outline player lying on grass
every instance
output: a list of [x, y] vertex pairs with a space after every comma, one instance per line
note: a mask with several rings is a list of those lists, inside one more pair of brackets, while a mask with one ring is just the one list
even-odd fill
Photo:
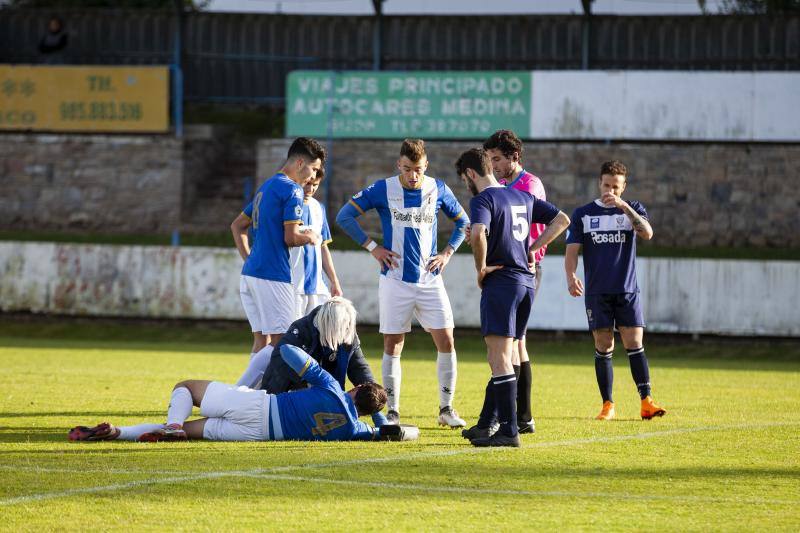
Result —
[[[298, 347], [313, 357], [322, 368], [333, 376], [344, 389], [346, 377], [353, 385], [375, 382], [371, 369], [362, 351], [356, 329], [356, 311], [351, 302], [343, 297], [334, 297], [294, 322], [276, 345], [275, 350], [279, 350], [286, 345]], [[257, 389], [261, 388], [272, 394], [282, 393], [305, 386], [304, 380], [299, 377], [281, 357], [273, 357], [273, 346], [266, 346], [251, 358], [248, 368], [235, 384]], [[386, 418], [380, 413], [375, 413], [372, 418], [377, 427], [386, 423]]]
[[[359, 385], [346, 392], [332, 375], [321, 368], [312, 357], [299, 348], [286, 345], [280, 351], [281, 357], [310, 387], [300, 390], [274, 395], [265, 391], [229, 385], [214, 381], [190, 380], [177, 383], [171, 394], [166, 424], [143, 424], [118, 428], [106, 422], [93, 427], [78, 426], [69, 431], [68, 439], [73, 441], [126, 440], [148, 442], [200, 439], [216, 441], [321, 440], [412, 440], [418, 438], [418, 428], [411, 426], [386, 425], [376, 429], [360, 421], [358, 417], [380, 411], [386, 403], [386, 392], [380, 385], [373, 383]], [[203, 418], [186, 422], [194, 406], [199, 406]]]

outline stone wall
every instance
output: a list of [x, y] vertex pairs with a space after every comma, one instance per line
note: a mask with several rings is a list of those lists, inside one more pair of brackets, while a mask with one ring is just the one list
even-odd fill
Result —
[[[797, 247], [800, 243], [800, 144], [746, 143], [585, 143], [528, 142], [523, 155], [525, 168], [542, 178], [550, 200], [567, 213], [597, 196], [597, 179], [601, 162], [610, 159], [620, 159], [629, 167], [630, 176], [625, 198], [641, 200], [648, 210], [655, 232], [654, 244], [661, 246], [714, 246]], [[396, 141], [352, 141], [334, 141], [331, 148], [332, 162], [328, 201], [331, 220], [348, 197], [373, 181], [395, 173], [400, 143]], [[428, 174], [445, 180], [466, 207], [469, 199], [467, 191], [454, 175], [453, 163], [461, 152], [479, 144], [475, 142], [431, 142], [427, 143], [430, 165]], [[280, 165], [288, 146], [286, 140], [262, 140], [259, 144], [259, 175], [261, 179], [272, 174]], [[366, 220], [369, 231], [376, 232], [378, 225], [377, 217], [371, 215]]]
[[0, 136], [0, 228], [10, 230], [19, 229], [42, 230], [87, 230], [113, 233], [166, 232], [176, 228], [180, 222], [183, 166], [183, 142], [167, 136], [53, 135], [20, 134]]

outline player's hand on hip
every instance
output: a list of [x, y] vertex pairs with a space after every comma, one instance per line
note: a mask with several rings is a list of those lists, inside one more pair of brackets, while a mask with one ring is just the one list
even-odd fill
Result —
[[573, 275], [572, 277], [568, 279], [568, 290], [571, 296], [576, 297], [582, 296], [584, 291], [582, 281], [577, 277]]
[[383, 266], [390, 269], [398, 268], [399, 264], [400, 255], [379, 245], [370, 252], [377, 261]]
[[536, 265], [535, 260], [535, 253], [531, 250], [529, 250], [528, 255], [527, 262], [528, 260], [528, 267], [531, 272], [535, 273], [535, 269]]
[[490, 274], [505, 267], [502, 265], [495, 265], [493, 266], [487, 266], [481, 269], [478, 273], [478, 286], [482, 289], [485, 278]]
[[427, 271], [433, 273], [437, 273], [441, 274], [446, 266], [449, 262], [450, 256], [443, 254], [438, 254], [429, 261], [427, 267]]

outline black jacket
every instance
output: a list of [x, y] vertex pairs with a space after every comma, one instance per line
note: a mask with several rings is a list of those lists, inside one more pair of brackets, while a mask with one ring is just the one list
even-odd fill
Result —
[[[353, 344], [344, 344], [333, 350], [323, 346], [320, 341], [319, 332], [313, 322], [320, 308], [318, 307], [310, 313], [292, 323], [289, 329], [277, 344], [274, 350], [279, 350], [284, 345], [292, 345], [302, 349], [316, 360], [322, 368], [332, 374], [344, 390], [346, 377], [355, 385], [375, 381], [373, 375], [360, 347], [360, 341], [357, 334]], [[297, 375], [284, 361], [279, 353], [273, 353], [262, 380], [262, 388], [272, 395], [298, 388], [302, 385], [302, 381]]]

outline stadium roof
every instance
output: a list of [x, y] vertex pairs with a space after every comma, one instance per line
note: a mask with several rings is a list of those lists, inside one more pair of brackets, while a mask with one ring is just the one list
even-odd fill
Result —
[[[384, 15], [443, 14], [583, 14], [582, 0], [495, 0], [489, 3], [483, 0], [384, 0]], [[207, 9], [213, 11], [268, 13], [340, 15], [344, 14], [367, 15], [375, 13], [372, 0], [212, 0]], [[592, 12], [596, 14], [639, 15], [698, 15], [702, 13], [698, 0], [593, 0]], [[706, 12], [718, 12], [723, 0], [705, 0]]]

